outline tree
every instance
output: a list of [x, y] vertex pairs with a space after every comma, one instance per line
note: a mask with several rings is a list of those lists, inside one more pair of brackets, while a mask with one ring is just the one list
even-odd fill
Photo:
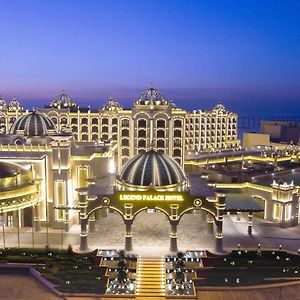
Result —
[[175, 281], [177, 284], [181, 284], [184, 283], [185, 279], [185, 267], [184, 256], [182, 252], [179, 252], [177, 255], [175, 269]]
[[119, 284], [122, 284], [126, 282], [127, 280], [127, 274], [128, 270], [126, 260], [125, 254], [123, 250], [122, 249], [119, 253], [118, 271], [118, 275], [117, 280]]

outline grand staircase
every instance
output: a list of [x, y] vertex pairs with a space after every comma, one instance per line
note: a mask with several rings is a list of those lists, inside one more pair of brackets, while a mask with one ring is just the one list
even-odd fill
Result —
[[154, 297], [165, 297], [165, 280], [166, 282], [165, 273], [165, 257], [138, 257], [137, 263], [136, 284], [136, 296], [149, 297], [153, 298]]

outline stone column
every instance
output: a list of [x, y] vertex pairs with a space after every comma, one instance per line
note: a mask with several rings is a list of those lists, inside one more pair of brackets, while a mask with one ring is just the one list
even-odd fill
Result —
[[85, 188], [79, 188], [77, 190], [79, 194], [79, 198], [80, 216], [81, 231], [80, 236], [80, 251], [86, 251], [88, 250], [87, 231], [87, 207], [88, 203], [87, 196], [87, 189]]
[[131, 220], [125, 220], [124, 222], [126, 227], [125, 240], [125, 251], [129, 251], [133, 250], [132, 241], [132, 225], [133, 221]]
[[170, 221], [171, 228], [170, 237], [170, 251], [173, 252], [178, 252], [177, 237], [177, 228], [178, 222], [174, 221]]
[[41, 230], [40, 222], [39, 221], [39, 205], [37, 204], [33, 206], [33, 223], [34, 221], [33, 225], [34, 231], [37, 232]]
[[216, 224], [215, 243], [216, 241], [215, 248], [216, 252], [223, 252], [223, 237], [222, 230], [223, 220], [223, 216], [225, 208], [225, 194], [217, 194], [217, 200], [216, 204], [217, 212], [216, 220]]
[[214, 235], [214, 218], [210, 213], [206, 213], [207, 228], [206, 233], [207, 235], [212, 236]]
[[95, 216], [95, 212], [91, 213], [91, 214], [89, 218], [89, 222], [88, 229], [89, 234], [91, 234], [95, 233], [95, 220], [96, 220]]
[[253, 212], [249, 212], [248, 215], [248, 235], [251, 236], [252, 234], [253, 218]]

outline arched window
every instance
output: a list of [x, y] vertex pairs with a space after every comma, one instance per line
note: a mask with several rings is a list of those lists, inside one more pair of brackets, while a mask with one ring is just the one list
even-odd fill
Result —
[[160, 148], [164, 148], [165, 147], [165, 143], [164, 140], [157, 140], [157, 147]]
[[179, 149], [174, 149], [174, 156], [181, 156], [181, 150]]
[[5, 117], [1, 117], [0, 120], [1, 123], [5, 123]]
[[121, 127], [129, 127], [129, 120], [127, 119], [122, 119], [121, 125], [123, 126]]
[[98, 118], [92, 118], [92, 124], [94, 125], [98, 125]]
[[127, 148], [123, 148], [122, 151], [122, 155], [125, 156], [129, 156], [129, 149]]
[[88, 135], [87, 134], [83, 134], [82, 137], [83, 142], [84, 141], [88, 141]]
[[147, 121], [144, 119], [139, 119], [138, 122], [138, 128], [146, 128], [147, 126]]
[[118, 119], [117, 118], [113, 118], [112, 120], [112, 124], [115, 125], [119, 124], [118, 123]]
[[102, 122], [101, 120], [102, 124], [103, 125], [108, 125], [108, 118], [102, 118]]
[[174, 137], [181, 137], [181, 131], [179, 130], [175, 130], [174, 133]]
[[144, 140], [138, 140], [138, 147], [143, 148], [147, 147], [146, 146], [146, 141]]
[[108, 131], [108, 127], [107, 126], [103, 126], [102, 128], [102, 132], [103, 132], [107, 133]]
[[139, 130], [138, 133], [138, 137], [146, 137], [146, 130]]
[[72, 126], [72, 132], [77, 132], [78, 131], [78, 127], [76, 126]]
[[88, 127], [86, 126], [82, 126], [82, 132], [88, 132]]
[[115, 125], [113, 128], [112, 126], [112, 132], [116, 133], [118, 129]]
[[125, 137], [129, 137], [129, 130], [127, 129], [123, 129], [122, 132], [122, 136]]
[[165, 120], [161, 119], [157, 120], [157, 128], [165, 128]]
[[77, 124], [78, 122], [77, 118], [72, 118], [71, 121], [72, 124]]
[[174, 146], [180, 147], [181, 145], [181, 140], [179, 139], [175, 139], [174, 142]]
[[105, 141], [109, 140], [108, 139], [108, 135], [107, 134], [103, 134], [102, 136], [102, 140]]
[[82, 118], [81, 120], [81, 124], [88, 124], [88, 119], [86, 118]]
[[68, 124], [68, 119], [65, 117], [64, 117], [60, 119], [60, 123], [63, 124]]
[[[51, 117], [51, 121], [52, 120], [54, 124], [57, 124], [57, 118], [55, 117]], [[11, 120], [12, 122], [12, 117]]]
[[165, 131], [163, 130], [158, 130], [157, 133], [157, 137], [160, 138], [165, 138]]
[[129, 146], [129, 139], [122, 139], [121, 144], [123, 146]]
[[98, 139], [98, 135], [97, 134], [93, 134], [92, 136], [92, 140], [95, 141]]
[[117, 135], [115, 134], [112, 135], [112, 140], [117, 140]]
[[98, 132], [98, 127], [97, 126], [93, 126], [92, 128], [92, 132]]

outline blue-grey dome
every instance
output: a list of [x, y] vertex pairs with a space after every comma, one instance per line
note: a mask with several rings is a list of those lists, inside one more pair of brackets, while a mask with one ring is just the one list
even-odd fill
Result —
[[187, 180], [186, 176], [180, 165], [174, 160], [168, 156], [164, 154], [159, 153], [153, 150], [138, 155], [133, 158], [126, 163], [120, 173], [119, 179], [125, 182], [133, 185], [146, 186], [164, 186], [168, 185], [181, 184]]
[[20, 134], [26, 136], [46, 136], [50, 134], [54, 134], [57, 133], [55, 125], [51, 119], [49, 118], [44, 114], [34, 111], [30, 113], [22, 116], [16, 120], [13, 124], [10, 129], [10, 134]]

